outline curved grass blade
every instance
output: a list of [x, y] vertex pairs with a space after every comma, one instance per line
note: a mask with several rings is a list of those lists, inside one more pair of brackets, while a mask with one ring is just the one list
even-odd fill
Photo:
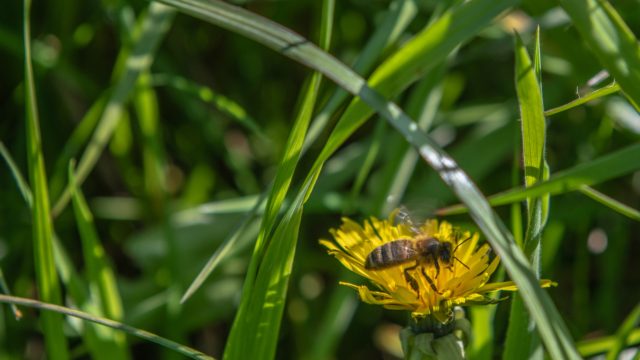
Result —
[[[394, 0], [389, 6], [382, 19], [376, 27], [375, 31], [359, 55], [353, 66], [353, 70], [357, 73], [363, 75], [368, 74], [376, 62], [388, 47], [398, 41], [400, 35], [404, 32], [416, 15], [418, 6], [415, 0]], [[329, 99], [326, 104], [315, 117], [310, 127], [304, 149], [306, 149], [318, 138], [330, 119], [349, 95], [350, 93], [339, 87]]]
[[[616, 336], [609, 336], [582, 341], [577, 343], [577, 347], [580, 354], [584, 357], [589, 357], [609, 351], [617, 340]], [[626, 346], [634, 346], [640, 344], [640, 328], [636, 328], [630, 332], [624, 342]]]
[[152, 74], [151, 85], [156, 87], [161, 86], [166, 86], [174, 88], [199, 99], [204, 102], [212, 105], [222, 112], [228, 115], [235, 120], [246, 129], [259, 136], [263, 139], [268, 139], [257, 123], [246, 111], [243, 107], [231, 99], [221, 94], [216, 93], [209, 87], [201, 85], [184, 77], [173, 74]]
[[[82, 184], [95, 165], [108, 141], [118, 125], [125, 104], [135, 86], [139, 74], [149, 68], [153, 60], [156, 49], [171, 25], [174, 13], [173, 9], [158, 3], [152, 2], [149, 6], [148, 12], [142, 21], [141, 32], [136, 41], [131, 52], [126, 60], [126, 67], [115, 85], [112, 93], [106, 104], [100, 120], [91, 140], [79, 161], [76, 175], [78, 186]], [[52, 213], [54, 217], [60, 214], [69, 202], [71, 196], [70, 187], [67, 186], [53, 208]]]
[[640, 211], [630, 207], [598, 191], [588, 186], [582, 186], [579, 190], [584, 194], [596, 201], [629, 218], [636, 221], [640, 221]]
[[23, 306], [46, 310], [43, 314], [51, 312], [55, 312], [58, 316], [63, 315], [71, 316], [122, 331], [133, 336], [152, 342], [177, 352], [183, 355], [194, 359], [211, 360], [213, 358], [187, 346], [183, 345], [177, 343], [147, 331], [143, 330], [112, 320], [94, 315], [74, 309], [49, 303], [41, 302], [36, 300], [12, 296], [0, 295], [0, 302], [4, 303], [15, 304]]
[[33, 204], [33, 196], [28, 184], [26, 180], [22, 175], [10, 154], [6, 148], [3, 142], [0, 141], [0, 154], [4, 159], [8, 166], [11, 173], [22, 196], [29, 208], [31, 208]]
[[[33, 227], [32, 231], [35, 269], [38, 292], [43, 301], [59, 305], [62, 301], [61, 292], [54, 263], [53, 248], [52, 249], [53, 227], [51, 217], [47, 182], [42, 147], [33, 70], [31, 60], [31, 45], [30, 20], [31, 0], [24, 0], [23, 17], [23, 26], [25, 61], [25, 86], [26, 138], [29, 176], [33, 197], [32, 219]], [[41, 317], [47, 354], [52, 359], [68, 359], [69, 355], [66, 339], [64, 335], [63, 320], [59, 313], [45, 313]]]
[[[540, 32], [538, 27], [536, 38], [535, 60], [532, 62], [524, 45], [517, 33], [515, 37], [515, 82], [519, 105], [521, 121], [522, 147], [525, 187], [530, 187], [544, 180], [546, 164], [544, 156], [545, 152], [546, 130], [540, 76], [541, 71], [539, 38]], [[521, 294], [516, 293], [511, 304], [511, 308], [503, 358], [509, 359], [542, 358], [542, 350], [539, 338], [529, 316], [526, 311]], [[539, 279], [540, 267], [540, 241], [546, 218], [544, 209], [548, 208], [549, 196], [545, 194], [541, 197], [527, 198], [527, 226], [523, 245], [524, 252], [531, 262], [535, 274]]]
[[[374, 209], [373, 213], [382, 217], [399, 207], [407, 187], [416, 167], [418, 160], [418, 153], [403, 140], [390, 145], [391, 154], [382, 171], [380, 189], [374, 198], [372, 208]], [[418, 118], [418, 126], [425, 131], [429, 130], [437, 113], [443, 93], [443, 88], [442, 84], [445, 72], [445, 64], [441, 63], [420, 80], [408, 101], [407, 110], [408, 115]]]
[[600, 62], [616, 80], [627, 97], [637, 110], [640, 111], [640, 48], [634, 34], [609, 2], [605, 0], [560, 0], [561, 5], [571, 19], [583, 39], [589, 46]]
[[551, 116], [578, 106], [584, 104], [588, 102], [620, 91], [620, 85], [617, 83], [613, 83], [606, 86], [591, 92], [590, 93], [568, 103], [545, 111], [544, 114], [546, 116]]
[[[322, 165], [341, 143], [357, 129], [371, 112], [364, 104], [365, 102], [383, 116], [417, 148], [420, 154], [441, 176], [444, 181], [471, 209], [472, 216], [502, 259], [513, 280], [518, 284], [528, 308], [537, 324], [548, 351], [555, 358], [579, 358], [565, 325], [547, 294], [543, 292], [530, 269], [526, 258], [520, 249], [516, 247], [509, 233], [477, 188], [455, 162], [430, 139], [394, 104], [385, 100], [380, 94], [368, 86], [359, 76], [342, 64], [301, 37], [266, 19], [231, 5], [216, 1], [206, 3], [190, 0], [162, 0], [187, 13], [249, 37], [277, 50], [295, 60], [324, 73], [342, 87], [360, 97], [361, 109], [351, 111], [364, 114], [359, 121], [345, 124], [341, 122], [335, 129], [331, 140], [321, 153], [303, 186], [305, 194], [317, 178]], [[386, 91], [399, 90], [418, 77], [429, 67], [424, 64], [425, 59], [419, 57], [432, 52], [444, 58], [451, 49], [470, 36], [478, 25], [478, 19], [493, 18], [493, 11], [505, 9], [511, 2], [489, 1], [474, 1], [460, 6], [457, 12], [448, 12], [430, 27], [435, 29], [431, 36], [417, 37], [423, 40], [427, 38], [433, 42], [412, 42], [417, 47], [410, 47], [404, 55], [411, 55], [408, 59], [395, 56], [388, 61], [384, 71], [376, 72], [371, 81]], [[390, 69], [408, 70], [404, 74], [393, 73]], [[252, 297], [253, 293], [245, 291], [242, 298]], [[463, 19], [467, 21], [456, 27], [454, 23]], [[242, 306], [237, 317], [244, 318], [243, 310]]]
[[[547, 180], [539, 183], [529, 188], [515, 188], [489, 197], [490, 205], [497, 206], [523, 201], [529, 197], [540, 196], [547, 193], [551, 195], [560, 194], [578, 190], [584, 186], [591, 186], [632, 172], [640, 169], [640, 164], [637, 160], [640, 156], [640, 142], [586, 163], [577, 165], [572, 168], [556, 173]], [[441, 215], [463, 214], [467, 211], [463, 205], [455, 205], [437, 211]]]

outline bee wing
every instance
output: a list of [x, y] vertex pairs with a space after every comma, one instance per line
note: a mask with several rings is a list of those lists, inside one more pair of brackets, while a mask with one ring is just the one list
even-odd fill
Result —
[[411, 230], [414, 234], [416, 234], [420, 233], [420, 230], [413, 220], [413, 218], [409, 210], [403, 205], [399, 208], [397, 215], [396, 216], [396, 222], [398, 223], [402, 223], [408, 225]]

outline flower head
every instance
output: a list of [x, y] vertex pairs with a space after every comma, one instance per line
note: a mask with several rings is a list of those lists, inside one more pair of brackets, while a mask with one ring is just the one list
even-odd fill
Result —
[[[363, 302], [378, 304], [390, 309], [411, 311], [414, 317], [430, 315], [444, 323], [451, 318], [453, 306], [464, 305], [495, 303], [495, 299], [485, 296], [489, 292], [500, 290], [517, 290], [514, 282], [487, 283], [500, 262], [498, 257], [490, 258], [491, 247], [486, 243], [479, 245], [479, 234], [461, 230], [444, 221], [429, 220], [416, 229], [408, 223], [394, 224], [395, 211], [387, 220], [372, 218], [362, 226], [345, 217], [341, 228], [330, 230], [336, 242], [321, 239], [320, 243], [348, 269], [370, 280], [376, 288], [348, 283], [340, 283], [357, 290]], [[552, 282], [542, 282], [547, 286]]]

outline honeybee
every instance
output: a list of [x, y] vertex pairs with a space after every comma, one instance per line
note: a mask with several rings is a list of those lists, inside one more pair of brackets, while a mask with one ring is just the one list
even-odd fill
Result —
[[[365, 264], [365, 268], [369, 270], [379, 270], [415, 261], [414, 265], [404, 269], [404, 276], [413, 289], [419, 292], [417, 281], [408, 272], [415, 269], [421, 264], [432, 264], [436, 270], [435, 279], [439, 274], [441, 265], [451, 268], [455, 259], [466, 268], [470, 268], [455, 256], [455, 252], [459, 246], [471, 238], [470, 237], [461, 241], [453, 248], [452, 242], [446, 241], [442, 241], [432, 236], [422, 233], [417, 233], [414, 237], [394, 240], [374, 248], [367, 256]], [[422, 273], [433, 290], [439, 294], [441, 294], [431, 277], [427, 275], [423, 267], [421, 269]]]

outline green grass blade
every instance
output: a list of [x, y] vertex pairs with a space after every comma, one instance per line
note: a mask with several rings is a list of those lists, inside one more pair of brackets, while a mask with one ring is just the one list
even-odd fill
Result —
[[155, 89], [151, 85], [151, 76], [148, 69], [139, 74], [136, 87], [132, 98], [141, 139], [144, 192], [152, 206], [150, 216], [160, 222], [162, 230], [162, 239], [168, 251], [162, 266], [168, 273], [168, 284], [166, 306], [166, 318], [165, 335], [171, 338], [186, 341], [187, 337], [181, 322], [181, 316], [182, 306], [180, 302], [180, 298], [183, 291], [182, 287], [183, 269], [179, 248], [167, 205], [168, 197], [166, 180], [167, 167], [159, 116], [159, 107]]
[[201, 85], [184, 77], [173, 74], [153, 74], [151, 80], [152, 86], [166, 86], [171, 87], [184, 93], [195, 97], [206, 103], [213, 105], [222, 112], [228, 115], [249, 131], [265, 139], [268, 139], [255, 120], [247, 112], [241, 105], [227, 97], [214, 91], [209, 87]]
[[[142, 22], [142, 30], [134, 45], [132, 50], [126, 61], [126, 68], [121, 75], [115, 85], [112, 93], [105, 107], [97, 127], [89, 144], [79, 161], [76, 176], [79, 185], [81, 185], [95, 165], [108, 141], [117, 127], [126, 102], [135, 86], [139, 74], [149, 68], [153, 60], [156, 50], [171, 24], [175, 12], [172, 8], [154, 2], [149, 5], [149, 10]], [[52, 213], [55, 217], [63, 211], [70, 199], [70, 189], [68, 185], [53, 207]]]
[[[244, 295], [225, 349], [225, 358], [272, 358], [275, 354], [275, 344], [277, 340], [283, 306], [297, 238], [297, 229], [302, 211], [293, 208], [280, 223], [272, 237], [274, 241], [270, 242], [271, 232], [291, 182], [300, 154], [313, 109], [321, 75], [315, 74], [307, 84], [299, 112], [285, 149], [285, 153], [275, 178], [273, 187], [267, 203], [263, 220], [243, 289]], [[246, 336], [257, 324], [263, 327], [251, 341], [251, 346], [247, 342]], [[269, 268], [270, 272], [265, 272], [265, 267]], [[283, 242], [289, 245], [282, 248]]]
[[[0, 267], [0, 292], [3, 294], [11, 296], [11, 292], [9, 286], [7, 285], [4, 273]], [[20, 320], [23, 316], [22, 311], [19, 310], [15, 304], [11, 304], [10, 307], [15, 319], [16, 320]]]
[[158, 217], [162, 217], [164, 212], [165, 196], [166, 188], [165, 181], [166, 175], [165, 154], [162, 145], [162, 137], [160, 131], [158, 110], [158, 101], [154, 90], [150, 85], [151, 76], [147, 70], [139, 74], [136, 90], [133, 95], [132, 102], [134, 106], [141, 136], [144, 190], [154, 204], [153, 209], [159, 212], [151, 216]]
[[511, 277], [516, 283], [528, 309], [538, 328], [539, 333], [548, 351], [553, 358], [560, 359], [575, 359], [579, 358], [567, 329], [560, 315], [546, 292], [541, 289], [525, 255], [517, 246], [512, 237], [475, 185], [459, 167], [454, 160], [443, 151], [397, 108], [391, 107], [387, 113], [378, 109], [418, 150], [420, 154], [427, 163], [439, 173], [442, 179], [465, 204], [469, 207], [471, 216], [485, 235], [496, 253], [500, 256], [501, 260]]
[[[248, 304], [237, 313], [225, 350], [224, 359], [271, 359], [275, 357], [276, 345], [278, 341], [282, 314], [294, 257], [302, 212], [302, 204], [307, 193], [301, 192], [275, 230], [273, 236], [273, 240], [265, 251], [252, 288], [249, 296], [244, 292], [243, 302]], [[248, 333], [251, 337], [247, 338]]]
[[633, 33], [610, 3], [605, 0], [561, 0], [560, 3], [570, 18], [584, 40], [595, 54], [599, 61], [616, 80], [627, 97], [637, 110], [640, 111], [640, 48], [638, 42]]
[[[398, 139], [399, 141], [389, 145], [390, 153], [389, 158], [381, 171], [381, 182], [380, 189], [375, 196], [372, 207], [372, 213], [384, 216], [400, 205], [409, 182], [415, 170], [419, 158], [416, 150], [408, 145], [404, 139]], [[418, 118], [418, 125], [425, 131], [429, 131], [441, 102], [443, 91], [442, 83], [446, 64], [442, 63], [420, 80], [408, 101], [407, 111], [410, 116]]]
[[[53, 227], [51, 217], [47, 182], [42, 147], [33, 70], [31, 60], [31, 43], [30, 20], [31, 0], [24, 0], [23, 25], [25, 60], [25, 92], [26, 132], [27, 154], [30, 182], [33, 193], [33, 207], [32, 211], [34, 260], [36, 277], [39, 295], [43, 301], [58, 304], [62, 303], [61, 291], [56, 272], [52, 247]], [[66, 340], [63, 329], [63, 318], [59, 313], [42, 313], [41, 322], [48, 357], [52, 359], [68, 359], [69, 355]]]
[[[546, 130], [540, 79], [541, 66], [540, 61], [539, 34], [539, 28], [536, 34], [536, 46], [534, 62], [532, 62], [524, 45], [517, 33], [515, 41], [515, 81], [519, 104], [521, 121], [522, 147], [525, 187], [530, 187], [543, 180], [545, 164], [544, 154], [545, 150]], [[535, 332], [535, 328], [530, 325], [531, 319], [526, 310], [520, 294], [516, 294], [512, 301], [504, 353], [503, 358], [541, 359], [542, 351], [539, 338]], [[547, 196], [527, 199], [527, 227], [524, 240], [524, 251], [531, 263], [535, 273], [539, 278], [540, 266], [540, 240], [545, 220], [543, 213], [544, 203], [549, 201]]]
[[[578, 342], [577, 346], [580, 353], [584, 358], [589, 357], [609, 351], [614, 345], [617, 340], [616, 336], [608, 336], [599, 338], [586, 340], [584, 341]], [[634, 346], [640, 344], [640, 328], [634, 328], [628, 335], [625, 341], [625, 346]]]
[[359, 170], [352, 187], [345, 208], [345, 213], [348, 214], [352, 213], [356, 209], [356, 205], [358, 202], [358, 198], [366, 181], [370, 174], [380, 151], [381, 146], [385, 139], [385, 131], [387, 128], [387, 124], [383, 119], [376, 122], [373, 136], [363, 163], [359, 166]]
[[6, 148], [3, 142], [0, 141], [0, 156], [2, 156], [10, 170], [15, 182], [17, 187], [29, 208], [32, 208], [33, 200], [33, 196], [28, 184], [26, 180], [22, 175], [10, 154]]
[[[55, 262], [57, 271], [70, 299], [83, 311], [93, 313], [99, 313], [102, 315], [98, 298], [93, 300], [89, 293], [87, 286], [86, 279], [78, 274], [69, 255], [61, 244], [56, 235], [53, 239], [53, 249]], [[91, 357], [100, 360], [107, 360], [111, 358], [103, 355], [112, 354], [113, 342], [107, 338], [103, 339], [99, 334], [98, 328], [90, 325], [78, 329]]]
[[640, 211], [639, 211], [624, 204], [588, 186], [584, 186], [579, 189], [584, 194], [600, 203], [625, 216], [633, 220], [640, 222]]
[[[70, 164], [68, 173], [72, 194], [72, 200], [76, 222], [81, 236], [84, 261], [87, 271], [87, 278], [92, 299], [98, 299], [97, 304], [102, 314], [108, 318], [120, 321], [123, 317], [123, 307], [116, 281], [115, 273], [109, 263], [104, 249], [100, 241], [93, 221], [93, 217], [82, 193], [75, 185], [76, 181], [72, 164]], [[99, 357], [105, 359], [124, 359], [128, 358], [126, 339], [121, 332], [102, 332], [100, 338]]]
[[[487, 25], [498, 15], [509, 7], [518, 2], [514, 0], [504, 0], [496, 1], [480, 0], [467, 3], [444, 13], [442, 17], [422, 31], [378, 68], [369, 80], [370, 85], [385, 95], [395, 95], [447, 57], [451, 51]], [[330, 55], [313, 45], [304, 38], [260, 16], [221, 1], [204, 2], [197, 0], [162, 0], [161, 2], [174, 6], [181, 11], [251, 38], [305, 65], [321, 72], [349, 92], [363, 96], [367, 94], [365, 81], [350, 69]], [[373, 112], [361, 99], [356, 99], [350, 107], [350, 111], [361, 114], [363, 121]], [[336, 149], [327, 149], [332, 152]]]
[[[362, 123], [371, 112], [364, 104], [368, 104], [384, 117], [416, 147], [423, 158], [437, 171], [458, 197], [470, 206], [472, 216], [500, 256], [512, 278], [518, 285], [529, 310], [536, 322], [549, 353], [556, 358], [579, 358], [560, 315], [548, 296], [540, 287], [522, 251], [516, 247], [511, 236], [474, 184], [455, 162], [418, 128], [416, 124], [396, 105], [387, 101], [377, 92], [373, 90], [355, 73], [301, 37], [263, 18], [236, 7], [216, 1], [211, 2], [163, 0], [183, 11], [254, 39], [308, 66], [321, 71], [342, 87], [359, 96], [363, 102], [361, 110], [351, 109], [352, 113], [362, 113], [362, 118], [344, 123], [339, 123], [326, 146], [316, 161], [303, 186], [305, 192], [312, 187], [324, 162]], [[476, 27], [480, 28], [512, 2], [474, 1], [463, 5], [451, 12], [447, 12], [427, 30], [434, 29], [429, 35], [420, 34], [397, 54], [404, 51], [403, 56], [393, 56], [372, 78], [371, 82], [386, 92], [398, 91], [429, 68], [425, 61], [436, 61], [444, 58], [459, 42], [467, 39]], [[243, 297], [253, 297], [253, 293], [245, 291]], [[244, 318], [243, 310], [242, 306], [237, 317]], [[435, 60], [425, 55], [430, 54], [435, 55]], [[430, 40], [424, 43], [426, 37]], [[394, 73], [391, 69], [401, 73]]]
[[637, 304], [627, 317], [616, 333], [615, 340], [606, 356], [606, 360], [615, 360], [619, 358], [620, 352], [624, 349], [627, 339], [633, 330], [637, 327], [640, 322], [640, 304]]
[[[305, 86], [300, 99], [300, 107], [285, 147], [285, 151], [273, 183], [267, 202], [260, 230], [243, 287], [243, 296], [225, 347], [224, 355], [225, 359], [269, 359], [274, 358], [289, 280], [293, 263], [302, 213], [302, 206], [311, 190], [310, 186], [299, 192], [294, 202], [276, 227], [276, 219], [288, 191], [303, 148], [305, 138], [315, 105], [322, 74], [315, 72]], [[328, 48], [332, 31], [334, 0], [324, 0], [320, 29], [320, 43]], [[255, 335], [249, 340], [245, 337], [249, 332]], [[275, 232], [270, 233], [275, 226]]]
[[[256, 219], [258, 213], [264, 208], [267, 193], [265, 191], [257, 200], [252, 197], [253, 203], [252, 208], [247, 211], [245, 216], [235, 229], [223, 242], [220, 246], [209, 259], [205, 265], [191, 283], [183, 295], [180, 301], [182, 303], [186, 302], [204, 283], [209, 276], [222, 261], [226, 257], [248, 244], [243, 244], [239, 241], [245, 236], [245, 232], [252, 227], [250, 226]], [[188, 212], [179, 218], [199, 217], [199, 214], [194, 215], [191, 211]]]
[[[69, 295], [75, 303], [80, 304], [84, 307], [91, 307], [92, 305], [88, 304], [86, 290], [83, 279], [77, 274], [69, 257], [64, 251], [54, 234], [52, 243], [55, 263], [57, 271], [62, 281], [66, 287]], [[111, 357], [101, 357], [104, 352], [100, 348], [101, 340], [98, 336], [93, 328], [89, 328], [82, 331], [83, 338], [93, 357], [97, 359], [102, 358], [106, 359]], [[3, 153], [3, 155], [11, 167], [14, 178], [22, 180], [16, 180], [28, 206], [33, 212], [33, 205], [30, 201], [31, 197], [31, 191], [28, 185], [19, 172], [8, 153]], [[15, 306], [15, 304], [11, 304], [12, 310], [17, 317], [21, 317], [21, 312]], [[5, 284], [4, 292], [9, 295], [8, 288]], [[5, 151], [4, 146], [0, 142], [0, 150]]]
[[[635, 144], [593, 160], [589, 162], [577, 165], [569, 169], [556, 173], [547, 180], [528, 188], [515, 188], [489, 197], [490, 204], [496, 206], [522, 201], [530, 197], [540, 196], [547, 193], [551, 195], [560, 194], [581, 189], [584, 185], [591, 186], [627, 174], [640, 169], [640, 164], [637, 160], [640, 156], [640, 144]], [[467, 211], [464, 206], [455, 205], [438, 211], [441, 215], [459, 214]]]
[[274, 226], [276, 217], [280, 210], [285, 197], [288, 191], [300, 154], [304, 139], [313, 110], [320, 80], [320, 75], [314, 75], [307, 85], [304, 94], [301, 107], [289, 138], [285, 147], [285, 153], [278, 171], [275, 178], [272, 192], [267, 201], [263, 223], [263, 228], [256, 244], [256, 254], [260, 255], [264, 249], [266, 244], [260, 241], [266, 239]]
[[[510, 213], [511, 217], [511, 228], [516, 244], [522, 248], [524, 248], [524, 234], [522, 214], [522, 206], [521, 202], [516, 202], [511, 205]], [[521, 182], [522, 177], [520, 175], [520, 159], [518, 155], [521, 153], [519, 146], [515, 146], [514, 154], [513, 158], [512, 181], [512, 186], [518, 186]]]
[[74, 129], [57, 158], [53, 168], [53, 172], [51, 176], [50, 188], [50, 192], [52, 199], [60, 195], [64, 188], [67, 180], [68, 164], [72, 159], [77, 157], [81, 150], [87, 143], [99, 120], [108, 99], [109, 92], [105, 91], [91, 106], [85, 114], [78, 125]]
[[[394, 0], [389, 6], [382, 19], [375, 29], [375, 31], [359, 55], [353, 66], [353, 70], [360, 75], [368, 74], [387, 48], [398, 41], [399, 38], [415, 17], [418, 7], [415, 0]], [[322, 109], [315, 117], [310, 127], [304, 149], [309, 147], [320, 135], [322, 131], [343, 102], [347, 99], [349, 93], [339, 87], [330, 98]]]
[[[317, 329], [316, 336], [311, 347], [308, 351], [306, 358], [312, 360], [323, 360], [333, 357], [335, 350], [348, 327], [359, 303], [350, 290], [344, 287], [338, 287], [335, 290], [325, 308], [321, 322]], [[348, 278], [350, 274], [344, 272], [338, 277], [342, 279]]]
[[[544, 156], [545, 142], [546, 132], [541, 89], [538, 82], [538, 76], [535, 70], [539, 67], [533, 64], [521, 39], [516, 34], [516, 49], [515, 64], [516, 88], [518, 97], [522, 130], [523, 156], [525, 172], [525, 186], [530, 187], [543, 180]], [[531, 215], [532, 210], [528, 209]]]
[[579, 106], [588, 102], [620, 91], [620, 85], [617, 83], [613, 83], [596, 90], [595, 90], [568, 103], [549, 110], [545, 111], [545, 116], [551, 116], [559, 113]]
[[[256, 358], [272, 358], [275, 354], [275, 350], [283, 307], [297, 239], [297, 233], [302, 211], [301, 207], [303, 199], [299, 199], [299, 209], [292, 206], [290, 211], [280, 224], [271, 238], [271, 233], [292, 179], [300, 154], [313, 109], [321, 77], [317, 72], [307, 84], [297, 118], [287, 143], [286, 149], [267, 202], [265, 213], [243, 289], [243, 298], [225, 349], [225, 358], [235, 359]], [[255, 324], [265, 327], [253, 338], [252, 345], [248, 346], [246, 336]], [[274, 272], [265, 272], [264, 267], [280, 269]], [[289, 244], [283, 247], [283, 243]], [[270, 238], [274, 239], [271, 243]]]
[[157, 344], [172, 350], [178, 353], [193, 359], [209, 360], [213, 358], [187, 346], [182, 345], [152, 333], [112, 320], [94, 315], [74, 309], [53, 304], [25, 298], [2, 295], [0, 295], [0, 302], [13, 304], [45, 310], [45, 313], [53, 312], [60, 317], [60, 314], [73, 317], [105, 326], [125, 332], [131, 335]]

